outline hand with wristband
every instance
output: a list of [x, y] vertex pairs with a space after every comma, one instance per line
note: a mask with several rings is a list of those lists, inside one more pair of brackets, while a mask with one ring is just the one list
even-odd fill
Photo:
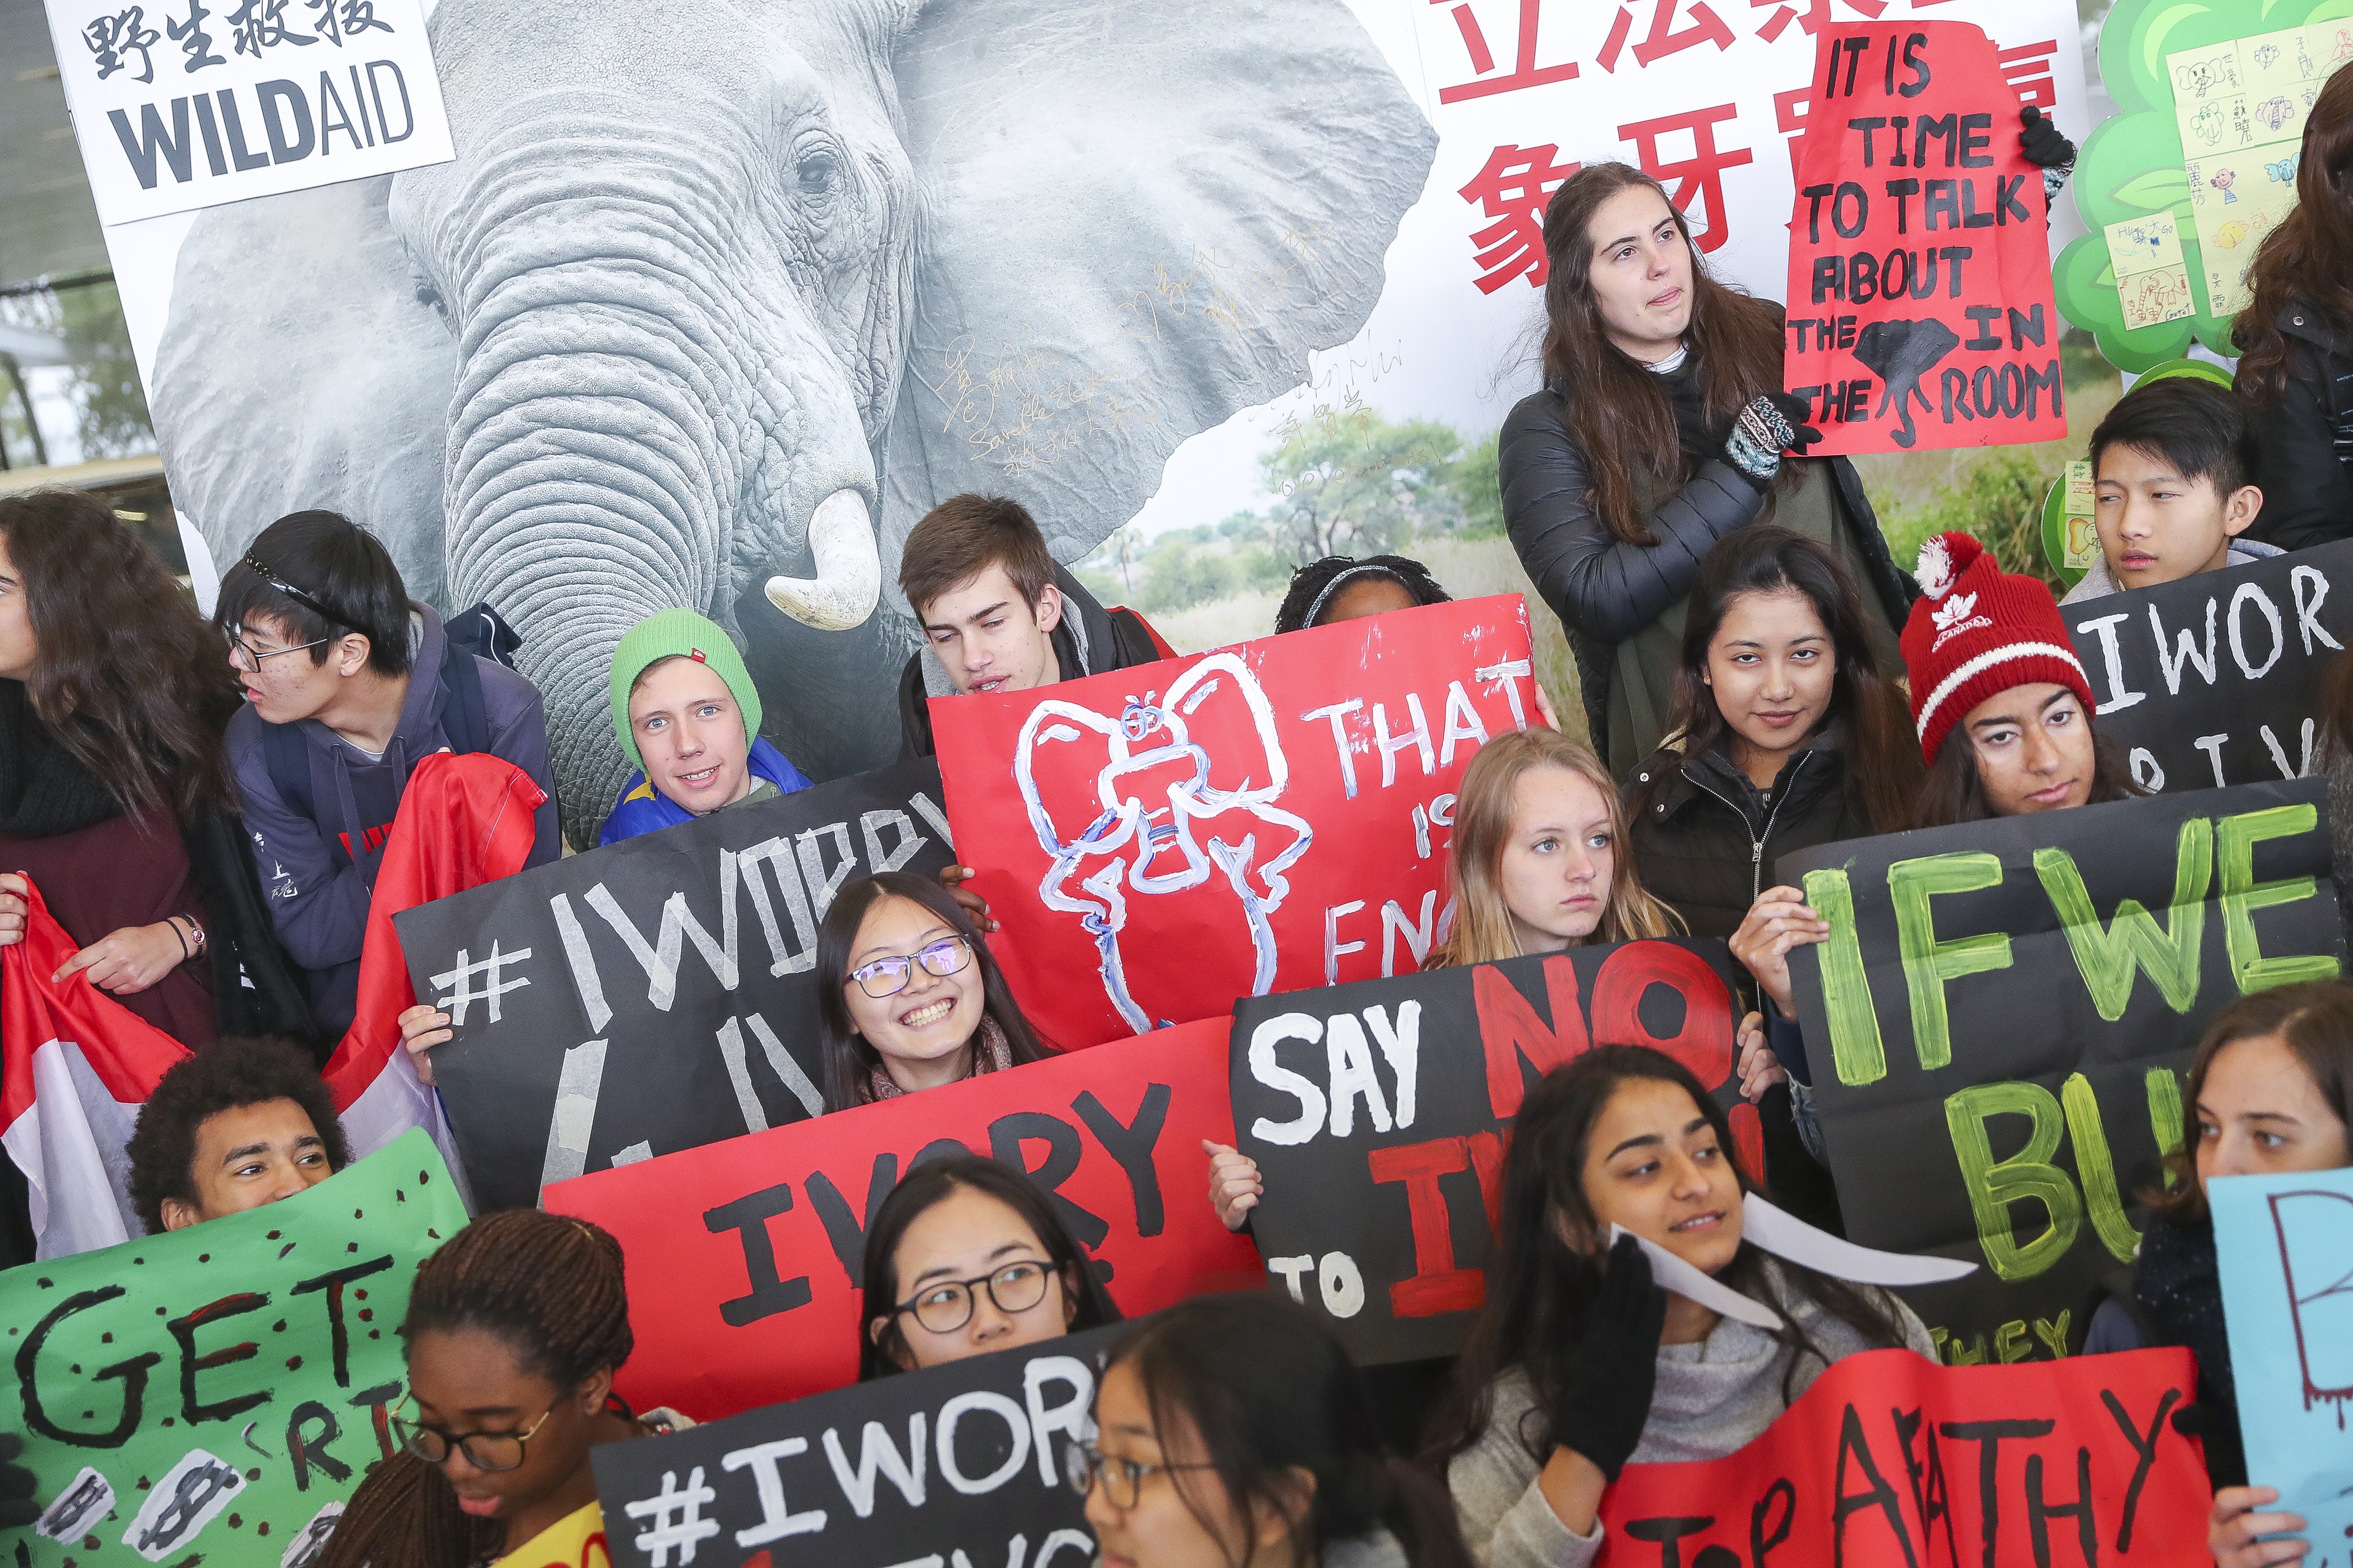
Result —
[[79, 950], [51, 976], [52, 984], [62, 983], [75, 973], [88, 972], [90, 984], [117, 995], [135, 994], [152, 987], [179, 966], [196, 961], [205, 952], [207, 939], [202, 924], [192, 916], [182, 914], [143, 926], [121, 928]]

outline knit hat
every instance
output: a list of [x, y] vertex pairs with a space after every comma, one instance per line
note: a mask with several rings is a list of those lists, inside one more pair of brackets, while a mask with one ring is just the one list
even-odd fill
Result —
[[675, 608], [658, 612], [638, 622], [620, 639], [610, 669], [610, 706], [616, 732], [625, 754], [642, 770], [643, 764], [628, 719], [628, 695], [638, 676], [651, 664], [671, 656], [683, 656], [705, 664], [722, 679], [734, 698], [744, 722], [747, 744], [759, 734], [763, 707], [741, 655], [726, 633], [712, 621], [689, 609]]
[[1978, 541], [1966, 532], [1949, 531], [1929, 538], [1921, 547], [1915, 576], [1925, 595], [1913, 605], [1900, 644], [1909, 677], [1911, 704], [1924, 756], [1933, 765], [1950, 731], [1978, 703], [2018, 685], [2044, 682], [2067, 686], [2078, 695], [2088, 715], [2095, 704], [2088, 679], [2070, 643], [2065, 625], [2046, 584], [2031, 576], [2005, 574]]

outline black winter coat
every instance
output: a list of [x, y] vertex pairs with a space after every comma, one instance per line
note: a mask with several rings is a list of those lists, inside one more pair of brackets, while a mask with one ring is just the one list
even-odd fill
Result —
[[1844, 757], [1833, 740], [1821, 739], [1790, 755], [1769, 792], [1757, 792], [1720, 749], [1687, 758], [1672, 748], [1657, 751], [1639, 767], [1630, 798], [1629, 830], [1633, 860], [1645, 889], [1682, 914], [1694, 937], [1730, 937], [1765, 886], [1772, 884], [1776, 858], [1824, 844], [1869, 836], [1875, 830], [1847, 794]]
[[[1064, 600], [1062, 619], [1051, 635], [1062, 679], [1072, 679], [1153, 662], [1167, 657], [1139, 614], [1124, 608], [1104, 609], [1066, 568], [1057, 566], [1054, 581]], [[902, 738], [901, 760], [934, 755], [934, 744], [927, 700], [933, 694], [926, 680], [925, 650], [919, 649], [905, 664], [898, 693]]]
[[2260, 456], [2253, 481], [2263, 491], [2263, 508], [2249, 534], [2289, 552], [2353, 536], [2353, 350], [2319, 310], [2298, 300], [2292, 302], [2278, 329], [2287, 338], [2286, 381], [2278, 405], [2255, 421]]
[[[1564, 420], [1571, 388], [1555, 384], [1520, 400], [1505, 421], [1499, 440], [1499, 488], [1507, 530], [1526, 574], [1566, 628], [1577, 662], [1582, 696], [1597, 748], [1607, 742], [1613, 646], [1650, 625], [1692, 592], [1702, 558], [1719, 539], [1758, 518], [1767, 498], [1718, 454], [1701, 459], [1680, 489], [1655, 507], [1646, 519], [1654, 545], [1628, 544], [1611, 533], [1593, 504], [1586, 456], [1570, 437]], [[1894, 562], [1852, 463], [1841, 457], [1801, 461], [1827, 461], [1872, 573], [1870, 584], [1892, 626], [1902, 628], [1917, 591]]]

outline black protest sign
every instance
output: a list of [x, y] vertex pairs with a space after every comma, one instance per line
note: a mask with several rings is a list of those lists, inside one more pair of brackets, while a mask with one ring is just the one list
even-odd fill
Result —
[[1265, 1190], [1251, 1227], [1271, 1274], [1329, 1319], [1360, 1364], [1452, 1354], [1485, 1297], [1482, 1267], [1501, 1192], [1504, 1135], [1529, 1083], [1597, 1043], [1655, 1047], [1683, 1061], [1730, 1111], [1742, 1167], [1757, 1173], [1763, 1147], [1755, 1108], [1739, 1100], [1733, 1074], [1736, 1017], [1730, 954], [1722, 942], [1657, 941], [1569, 949], [1567, 952], [1241, 1000], [1236, 1006], [1229, 1073], [1238, 1147], [1259, 1162]]
[[1096, 1554], [1081, 1499], [1063, 1479], [1068, 1449], [1092, 1439], [1094, 1391], [1110, 1346], [1129, 1329], [1115, 1325], [778, 1404], [663, 1436], [598, 1447], [592, 1456], [612, 1562], [644, 1568], [686, 1563], [758, 1568], [778, 1562], [871, 1565], [1009, 1564], [1021, 1568], [1089, 1568]]
[[2310, 780], [2183, 793], [1825, 846], [1780, 859], [1777, 872], [1833, 925], [1827, 942], [1793, 951], [1791, 965], [1818, 1105], [1850, 1238], [1871, 1247], [1966, 1259], [1982, 1267], [1964, 1280], [1905, 1291], [1952, 1361], [2008, 1361], [2068, 1353], [2081, 1344], [2094, 1280], [2135, 1257], [2139, 1194], [2160, 1184], [2160, 1154], [2183, 1138], [2182, 1075], [2209, 1018], [2237, 997], [2277, 984], [2338, 974], [2344, 952], [2334, 893], [2323, 785]]
[[2126, 748], [2135, 779], [2151, 791], [2199, 789], [2309, 774], [2320, 749], [2319, 719], [2324, 677], [2353, 634], [2353, 540], [2063, 606], [2062, 615], [2094, 689], [2099, 733]]
[[486, 1208], [533, 1205], [543, 1184], [816, 1115], [821, 1108], [814, 970], [817, 928], [835, 894], [854, 877], [888, 869], [932, 877], [954, 859], [935, 764], [923, 760], [819, 785], [776, 800], [742, 805], [491, 882], [396, 917], [417, 994], [451, 1015], [455, 1037], [432, 1060], [474, 1194]]

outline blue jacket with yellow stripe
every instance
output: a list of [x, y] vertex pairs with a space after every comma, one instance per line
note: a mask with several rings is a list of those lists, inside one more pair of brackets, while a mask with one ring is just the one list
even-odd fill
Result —
[[[598, 841], [601, 846], [693, 820], [693, 814], [658, 793], [641, 771], [633, 773], [617, 804], [604, 824]], [[754, 738], [748, 753], [748, 766], [754, 777], [773, 783], [784, 795], [807, 788], [811, 782], [765, 738]]]

